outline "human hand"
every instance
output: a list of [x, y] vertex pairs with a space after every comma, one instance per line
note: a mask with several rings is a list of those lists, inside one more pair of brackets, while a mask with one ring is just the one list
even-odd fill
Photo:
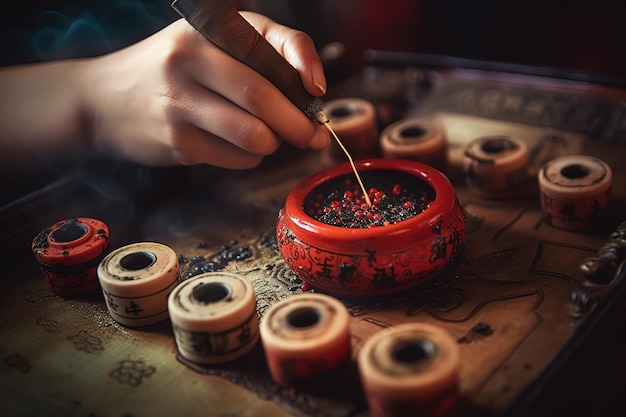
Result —
[[[205, 163], [228, 168], [244, 169], [258, 165], [263, 157], [274, 152], [283, 139], [298, 147], [319, 150], [329, 145], [329, 138], [325, 129], [309, 119], [265, 78], [219, 49], [204, 38], [182, 18], [149, 37], [124, 49], [96, 58], [82, 61], [80, 75], [82, 98], [80, 105], [86, 124], [87, 135], [94, 147], [107, 153], [149, 165], [198, 164]], [[322, 66], [312, 41], [306, 34], [280, 25], [261, 15], [249, 12], [241, 13], [300, 73], [305, 89], [314, 96], [323, 96], [326, 84]]]

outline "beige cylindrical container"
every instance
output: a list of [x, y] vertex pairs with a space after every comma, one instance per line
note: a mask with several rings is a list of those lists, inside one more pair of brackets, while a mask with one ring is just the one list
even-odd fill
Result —
[[476, 139], [469, 143], [465, 149], [462, 167], [468, 187], [472, 192], [485, 198], [496, 199], [508, 198], [519, 194], [523, 191], [523, 187], [528, 178], [528, 170], [529, 154], [528, 147], [523, 140], [507, 136], [489, 136]]
[[408, 323], [381, 330], [365, 342], [358, 355], [358, 367], [366, 399], [373, 417], [431, 416], [452, 416], [457, 412], [460, 394], [459, 386], [460, 352], [458, 345], [451, 335], [441, 328], [432, 325], [420, 323]]
[[278, 384], [288, 387], [295, 387], [314, 383], [346, 363], [350, 356], [351, 349], [349, 325], [349, 311], [339, 300], [327, 295], [314, 293], [294, 296], [277, 303], [268, 309], [260, 325], [261, 338], [271, 376]]
[[445, 128], [442, 122], [436, 119], [416, 117], [400, 120], [386, 127], [380, 135], [380, 145], [383, 156], [387, 157], [407, 159], [428, 164], [441, 169], [445, 165], [447, 154], [447, 138]]
[[168, 319], [167, 299], [169, 294], [179, 282], [179, 267], [177, 255], [171, 248], [163, 244], [154, 242], [139, 242], [119, 248], [106, 256], [98, 265], [97, 274], [108, 310], [113, 319], [121, 324], [132, 327], [151, 325]]
[[[373, 104], [366, 100], [358, 98], [343, 98], [326, 102], [323, 106], [323, 114], [329, 120], [329, 124], [350, 154], [355, 159], [361, 159], [381, 156], [378, 138], [378, 126], [376, 110]], [[330, 156], [340, 160], [345, 160], [346, 156], [340, 146], [333, 139], [328, 149]]]
[[168, 307], [173, 330], [178, 351], [182, 357], [194, 363], [207, 365], [224, 363], [240, 358], [254, 348], [259, 338], [258, 319], [254, 290], [247, 279], [237, 274], [219, 271], [200, 274], [179, 284], [169, 296]]
[[594, 157], [583, 155], [569, 155], [554, 159], [543, 165], [538, 174], [541, 203], [542, 208], [549, 223], [558, 228], [569, 230], [583, 230], [590, 226], [594, 218], [606, 208], [609, 203], [613, 177], [611, 168], [603, 161]]

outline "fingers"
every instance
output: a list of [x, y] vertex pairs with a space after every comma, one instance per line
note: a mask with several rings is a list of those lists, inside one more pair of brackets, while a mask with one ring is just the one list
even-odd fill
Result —
[[248, 169], [253, 168], [259, 165], [263, 157], [260, 155], [248, 152], [237, 146], [216, 136], [196, 127], [197, 126], [180, 124], [173, 132], [172, 138], [175, 140], [171, 145], [173, 162], [183, 165], [209, 164], [215, 166], [231, 169]]
[[[174, 54], [169, 61], [173, 74], [180, 71], [207, 89], [220, 95], [228, 101], [222, 105], [234, 104], [260, 120], [279, 137], [298, 147], [319, 150], [327, 146], [329, 138], [325, 130], [312, 121], [280, 92], [277, 88], [261, 75], [214, 46], [197, 33], [192, 57], [188, 53]], [[237, 138], [232, 136], [227, 139], [242, 146], [255, 145], [247, 138]], [[243, 148], [253, 152], [254, 146]], [[195, 114], [194, 121], [199, 116]], [[209, 127], [209, 123], [202, 126]], [[206, 111], [210, 110], [205, 106]]]
[[276, 23], [264, 16], [253, 12], [241, 12], [241, 15], [294, 67], [300, 73], [303, 84], [306, 90], [311, 94], [318, 97], [326, 93], [327, 85], [322, 63], [316, 50], [313, 40], [305, 33]]
[[191, 83], [185, 90], [185, 94], [176, 98], [176, 102], [170, 108], [169, 115], [174, 120], [182, 120], [214, 136], [227, 141], [247, 152], [261, 156], [269, 155], [276, 151], [281, 142], [276, 133], [272, 130], [261, 120], [242, 108], [234, 105], [226, 98], [196, 83]]

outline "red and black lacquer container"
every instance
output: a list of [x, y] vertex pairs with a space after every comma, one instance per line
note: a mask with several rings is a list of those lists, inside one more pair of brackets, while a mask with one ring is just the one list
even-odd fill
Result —
[[351, 173], [351, 167], [347, 163], [331, 167], [305, 178], [289, 193], [277, 219], [276, 233], [279, 250], [287, 265], [304, 281], [313, 287], [334, 295], [344, 296], [365, 297], [396, 293], [425, 282], [435, 277], [454, 259], [461, 246], [465, 233], [465, 217], [452, 185], [446, 176], [436, 169], [425, 164], [407, 160], [388, 158], [355, 161], [356, 167], [367, 183], [366, 188], [402, 173], [406, 185], [428, 190], [430, 201], [427, 208], [413, 217], [392, 224], [368, 228], [347, 228], [323, 223], [311, 216], [305, 207], [308, 196], [317, 194], [323, 186]]
[[55, 294], [65, 297], [70, 297], [89, 292], [99, 288], [99, 284], [96, 272], [98, 265], [105, 255], [109, 247], [109, 230], [107, 225], [101, 221], [93, 218], [80, 217], [59, 221], [39, 232], [32, 242], [32, 250], [41, 267], [42, 272], [50, 290]]

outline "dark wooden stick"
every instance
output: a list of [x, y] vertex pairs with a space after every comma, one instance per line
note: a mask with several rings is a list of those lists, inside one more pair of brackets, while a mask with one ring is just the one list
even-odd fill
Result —
[[297, 70], [292, 66], [245, 20], [228, 0], [174, 0], [170, 5], [208, 40], [227, 53], [256, 71], [262, 75], [276, 86], [280, 91], [312, 120], [322, 123], [322, 101], [318, 98], [311, 95], [305, 90]]

